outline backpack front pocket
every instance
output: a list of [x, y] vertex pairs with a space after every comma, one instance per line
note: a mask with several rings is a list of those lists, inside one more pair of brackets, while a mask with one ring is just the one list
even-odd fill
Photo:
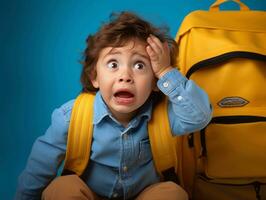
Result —
[[228, 116], [226, 117], [215, 117], [212, 121], [201, 133], [201, 142], [205, 162], [205, 173], [208, 178], [243, 178], [266, 177], [266, 117], [250, 116]]
[[229, 183], [230, 181], [229, 182], [221, 183], [205, 178], [207, 177], [201, 176], [197, 176], [195, 180], [195, 188], [193, 192], [193, 200], [204, 200], [208, 199], [223, 200], [261, 200], [265, 199], [266, 193], [266, 184], [257, 181], [247, 180], [246, 181], [241, 183], [242, 184], [234, 183]]

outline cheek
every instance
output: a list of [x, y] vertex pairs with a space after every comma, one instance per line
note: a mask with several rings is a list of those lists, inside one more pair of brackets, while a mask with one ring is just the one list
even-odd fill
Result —
[[97, 71], [97, 79], [100, 86], [101, 88], [101, 86], [105, 86], [108, 81], [109, 81], [109, 77], [111, 76], [108, 75], [108, 71], [107, 73], [103, 68], [98, 66]]
[[110, 76], [106, 75], [105, 76], [99, 77], [98, 80], [99, 84], [99, 88], [102, 92], [107, 93], [108, 93], [112, 92], [112, 88], [114, 84], [113, 82], [114, 82], [112, 78]]
[[141, 82], [141, 84], [139, 84], [139, 88], [142, 94], [142, 95], [149, 96], [152, 90], [155, 88], [156, 84], [155, 78], [151, 77], [148, 77], [144, 78]]

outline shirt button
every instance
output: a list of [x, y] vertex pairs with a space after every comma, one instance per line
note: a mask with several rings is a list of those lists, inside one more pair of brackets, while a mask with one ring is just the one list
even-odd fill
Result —
[[169, 81], [168, 83], [167, 81], [163, 83], [163, 87], [167, 88], [169, 85]]
[[184, 98], [182, 96], [178, 96], [177, 99], [179, 101], [180, 101]]
[[124, 172], [127, 172], [128, 169], [127, 166], [124, 166], [123, 169]]
[[117, 198], [118, 196], [117, 192], [116, 194], [115, 192], [112, 196], [114, 197], [112, 198]]

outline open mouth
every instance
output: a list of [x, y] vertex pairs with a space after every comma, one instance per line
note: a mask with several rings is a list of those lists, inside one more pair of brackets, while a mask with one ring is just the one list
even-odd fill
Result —
[[130, 93], [132, 92], [124, 91], [118, 91], [120, 92], [116, 92], [114, 95], [115, 97], [124, 98], [130, 98], [134, 97], [134, 94]]
[[119, 91], [115, 93], [114, 96], [117, 102], [117, 103], [122, 104], [129, 104], [133, 102], [134, 100], [134, 94], [128, 91]]

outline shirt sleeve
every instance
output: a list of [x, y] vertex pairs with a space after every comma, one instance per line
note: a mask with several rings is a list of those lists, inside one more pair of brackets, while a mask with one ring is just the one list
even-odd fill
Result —
[[157, 85], [162, 92], [169, 98], [168, 113], [171, 130], [174, 135], [181, 135], [186, 133], [190, 133], [201, 129], [205, 127], [210, 121], [212, 116], [212, 107], [209, 100], [208, 95], [197, 85], [191, 80], [189, 80], [180, 73], [177, 69], [173, 69], [165, 74], [165, 75], [158, 80]]
[[59, 168], [65, 156], [67, 136], [67, 132], [69, 124], [70, 115], [74, 101], [70, 101], [59, 108], [54, 110], [52, 114], [51, 120], [51, 124], [47, 130], [44, 135], [37, 138], [33, 145], [30, 155], [29, 155], [26, 167], [21, 174], [18, 179], [18, 184], [15, 196], [15, 200], [28, 200], [41, 199], [41, 195], [43, 190], [57, 174]]

